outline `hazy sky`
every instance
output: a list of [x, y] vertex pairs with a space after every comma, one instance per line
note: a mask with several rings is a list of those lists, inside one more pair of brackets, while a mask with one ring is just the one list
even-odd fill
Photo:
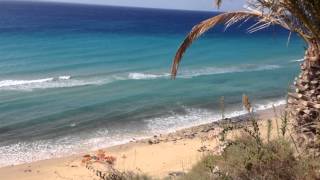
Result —
[[[114, 5], [125, 6], [149, 7], [157, 8], [176, 9], [200, 10], [217, 10], [213, 2], [215, 0], [32, 0], [35, 1], [43, 1], [64, 2], [71, 2], [76, 3], [95, 4]], [[229, 10], [240, 9], [242, 8], [245, 1], [246, 0], [225, 0], [221, 10]]]

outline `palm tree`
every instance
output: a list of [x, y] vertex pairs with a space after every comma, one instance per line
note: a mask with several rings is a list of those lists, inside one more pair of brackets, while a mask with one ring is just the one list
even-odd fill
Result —
[[[308, 47], [305, 53], [304, 61], [301, 65], [301, 73], [295, 80], [294, 84], [295, 88], [295, 92], [288, 92], [288, 111], [293, 115], [294, 121], [294, 126], [297, 133], [297, 140], [300, 146], [305, 148], [307, 153], [312, 153], [316, 152], [320, 156], [320, 142], [319, 144], [320, 135], [320, 57], [320, 0], [248, 0], [247, 5], [247, 10], [222, 13], [206, 20], [195, 26], [187, 36], [181, 45], [176, 54], [173, 62], [171, 74], [173, 79], [175, 79], [182, 57], [186, 50], [197, 38], [210, 29], [219, 24], [224, 24], [228, 27], [234, 24], [242, 21], [246, 21], [251, 18], [255, 19], [256, 23], [247, 30], [251, 33], [274, 25], [278, 25], [286, 29], [291, 33], [295, 33], [304, 40]], [[222, 0], [216, 0], [216, 4], [220, 6]]]

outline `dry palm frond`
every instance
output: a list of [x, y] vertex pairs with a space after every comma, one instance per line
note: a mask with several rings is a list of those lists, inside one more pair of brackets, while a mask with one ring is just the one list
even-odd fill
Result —
[[260, 17], [260, 14], [252, 12], [246, 11], [237, 11], [239, 12], [223, 13], [211, 18], [206, 20], [195, 26], [189, 34], [181, 45], [179, 49], [176, 54], [172, 67], [171, 74], [172, 74], [172, 78], [175, 78], [178, 70], [179, 64], [182, 58], [182, 57], [186, 50], [192, 43], [195, 40], [204, 33], [208, 31], [211, 28], [219, 24], [224, 24], [228, 27], [242, 20], [244, 20], [248, 18], [259, 17]]

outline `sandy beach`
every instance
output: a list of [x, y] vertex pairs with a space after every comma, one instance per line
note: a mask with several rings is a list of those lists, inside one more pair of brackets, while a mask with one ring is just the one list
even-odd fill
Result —
[[[177, 132], [164, 135], [156, 135], [149, 139], [135, 141], [125, 144], [104, 149], [108, 154], [117, 158], [115, 166], [118, 170], [125, 171], [130, 171], [138, 173], [145, 174], [158, 178], [163, 178], [176, 173], [183, 172], [187, 172], [196, 163], [200, 160], [203, 155], [209, 152], [219, 153], [219, 139], [218, 135], [221, 130], [216, 123], [211, 123], [190, 128], [177, 131]], [[81, 162], [83, 154], [74, 156], [40, 161], [26, 164], [0, 168], [0, 180], [38, 180], [77, 179], [86, 180], [99, 179], [94, 173], [86, 168]], [[273, 119], [273, 127], [276, 127], [275, 115], [272, 109], [268, 109], [257, 113], [261, 121], [259, 122], [262, 136], [266, 138], [267, 128], [267, 119]], [[284, 108], [281, 106], [276, 109], [279, 112]], [[239, 132], [232, 132], [233, 137]], [[236, 119], [241, 121], [241, 116]], [[273, 137], [277, 132], [272, 132]]]

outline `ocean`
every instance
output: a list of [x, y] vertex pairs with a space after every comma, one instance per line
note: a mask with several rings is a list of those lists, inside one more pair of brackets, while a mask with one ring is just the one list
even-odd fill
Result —
[[246, 33], [246, 29], [251, 23], [238, 25], [226, 30], [221, 26], [209, 32], [192, 45], [185, 56], [176, 80], [170, 80], [170, 68], [175, 52], [193, 25], [218, 13], [212, 12], [204, 12], [82, 5], [27, 2], [0, 2], [0, 166], [4, 166], [69, 155], [93, 150], [127, 142], [133, 138], [137, 139], [218, 120], [221, 116], [218, 100], [224, 95], [227, 118], [245, 113], [241, 105], [242, 94], [249, 95], [256, 109], [260, 110], [285, 103], [286, 92], [298, 72], [299, 62], [303, 57], [305, 44], [299, 38], [292, 36], [288, 45], [288, 32], [275, 27], [253, 34]]

